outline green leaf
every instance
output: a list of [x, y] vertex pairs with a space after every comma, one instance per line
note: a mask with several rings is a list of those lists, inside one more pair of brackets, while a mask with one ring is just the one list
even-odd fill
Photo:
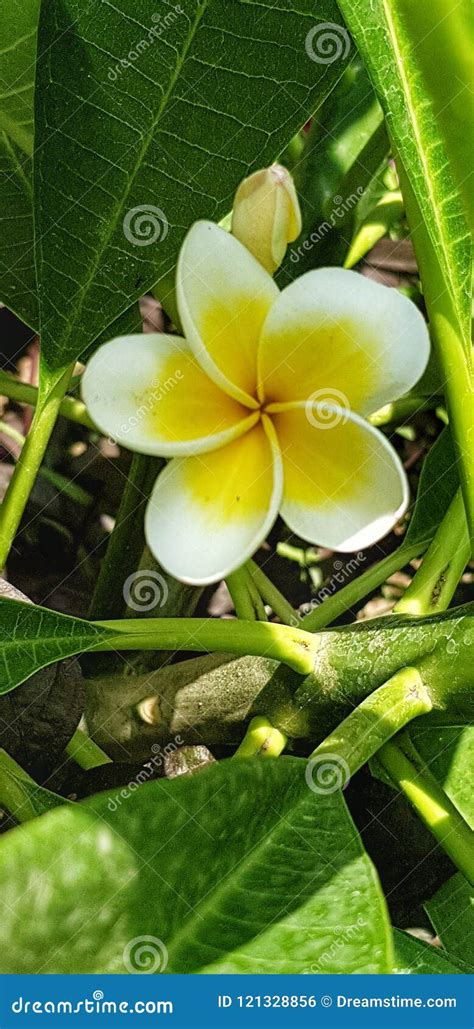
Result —
[[118, 639], [119, 634], [103, 628], [99, 628], [92, 623], [61, 614], [27, 603], [0, 598], [0, 694], [7, 692], [26, 679], [36, 671], [62, 659], [91, 649], [105, 640]]
[[[437, 123], [437, 107], [421, 69], [415, 20], [402, 16], [400, 3], [395, 0], [339, 0], [339, 6], [370, 74], [386, 116], [387, 127], [416, 197], [462, 331], [466, 347], [470, 346], [471, 292], [471, 242], [460, 197], [457, 191], [445, 147]], [[432, 29], [433, 13], [430, 9], [428, 32]]]
[[465, 974], [469, 972], [469, 967], [448, 955], [440, 948], [423, 942], [403, 931], [394, 928], [395, 962], [393, 971], [397, 974]]
[[389, 153], [389, 145], [382, 111], [364, 68], [358, 60], [353, 62], [323, 105], [306, 138], [305, 146], [294, 172], [295, 182], [299, 194], [303, 226], [299, 239], [290, 247], [280, 274], [280, 285], [314, 267], [343, 262], [351, 239], [356, 210], [364, 191]]
[[22, 151], [31, 156], [33, 152], [34, 121], [33, 116], [33, 99], [37, 28], [40, 0], [22, 0], [21, 4], [6, 3], [2, 5], [1, 20], [0, 87], [0, 128]]
[[474, 973], [474, 889], [460, 873], [449, 879], [425, 906], [428, 915], [445, 949], [451, 957], [455, 957], [470, 966], [470, 971]]
[[122, 972], [133, 970], [141, 939], [148, 937], [149, 971], [259, 973], [347, 972], [384, 973], [391, 970], [391, 934], [382, 893], [373, 866], [363, 849], [340, 792], [316, 797], [305, 782], [305, 761], [290, 758], [276, 760], [224, 761], [192, 777], [152, 781], [124, 799], [118, 792], [99, 795], [77, 810], [58, 810], [6, 835], [0, 843], [0, 884], [9, 886], [0, 932], [1, 972], [46, 973]]
[[[417, 4], [409, 0], [397, 0], [397, 10], [410, 36], [418, 65], [435, 113], [437, 126], [441, 132], [457, 183], [463, 199], [471, 229], [474, 233], [474, 192], [472, 180], [472, 162], [465, 129], [474, 126], [474, 94], [472, 88], [472, 56], [474, 45], [474, 22], [469, 2], [453, 4], [451, 0], [418, 0]], [[439, 56], [443, 52], [443, 73], [440, 75]]]
[[446, 427], [433, 445], [423, 464], [415, 505], [402, 546], [410, 548], [416, 543], [432, 539], [449, 507], [459, 485], [458, 466], [449, 428]]
[[34, 250], [33, 204], [31, 179], [32, 171], [30, 158], [26, 156], [6, 133], [0, 130], [0, 300], [32, 328], [37, 328], [39, 320]]
[[[164, 0], [142, 0], [138, 10], [134, 0], [120, 0], [115, 4], [85, 4], [80, 0], [46, 0], [41, 7], [36, 121], [38, 154], [35, 168], [44, 376], [67, 366], [140, 295], [172, 272], [183, 237], [193, 221], [204, 216], [218, 221], [230, 209], [236, 185], [249, 170], [271, 162], [332, 88], [344, 69], [344, 61], [319, 63], [309, 58], [304, 40], [317, 21], [341, 23], [335, 0], [289, 0], [266, 7], [258, 1], [228, 4], [227, 0], [187, 0], [175, 7]], [[149, 237], [140, 236], [139, 207], [144, 214], [141, 231], [148, 220]]]
[[0, 803], [9, 813], [22, 822], [43, 814], [52, 809], [69, 802], [52, 792], [38, 785], [4, 750], [0, 749]]
[[424, 761], [470, 826], [474, 830], [474, 796], [472, 788], [474, 777], [474, 726], [461, 727], [457, 726], [424, 728], [413, 724], [409, 731], [414, 744]]
[[40, 0], [25, 0], [20, 4], [3, 4], [0, 16], [1, 40], [0, 65], [0, 300], [4, 303], [31, 327], [37, 328], [39, 320], [34, 257], [33, 202], [32, 198], [33, 98], [37, 27]]

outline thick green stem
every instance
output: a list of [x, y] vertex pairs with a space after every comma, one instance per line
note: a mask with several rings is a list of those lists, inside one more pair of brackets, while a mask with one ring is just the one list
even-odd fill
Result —
[[83, 770], [88, 770], [111, 762], [111, 759], [83, 730], [77, 729], [66, 748], [66, 754], [78, 764]]
[[453, 595], [463, 571], [470, 558], [471, 550], [462, 493], [458, 490], [423, 560], [422, 564], [405, 593], [395, 606], [398, 612], [417, 615], [432, 613], [447, 607]]
[[409, 722], [418, 716], [432, 710], [432, 700], [416, 668], [408, 667], [398, 672], [389, 680], [362, 701], [316, 749], [309, 760], [313, 767], [323, 762], [323, 758], [331, 758], [345, 771], [347, 778], [359, 770], [380, 748], [389, 739]]
[[36, 409], [32, 423], [5, 497], [0, 509], [0, 570], [5, 565], [25, 508], [40, 467], [66, 391], [73, 371], [72, 365], [65, 372]]
[[[5, 396], [17, 403], [23, 403], [35, 407], [38, 402], [39, 390], [31, 384], [21, 382], [6, 372], [0, 370], [0, 395]], [[59, 414], [69, 420], [93, 430], [97, 427], [88, 415], [84, 402], [72, 396], [65, 396], [61, 401], [59, 408]]]
[[144, 545], [143, 526], [143, 512], [157, 475], [162, 466], [162, 461], [139, 454], [134, 454], [126, 480], [114, 528], [110, 537], [91, 602], [90, 619], [119, 617], [128, 605], [124, 594], [124, 585], [128, 577], [138, 566]]
[[287, 736], [279, 730], [272, 726], [265, 716], [256, 716], [251, 720], [244, 738], [235, 752], [234, 757], [250, 758], [255, 756], [268, 757], [278, 757], [285, 748], [287, 741]]
[[113, 639], [103, 639], [89, 649], [93, 651], [136, 649], [178, 650], [218, 652], [269, 657], [282, 662], [302, 674], [308, 674], [313, 670], [316, 651], [319, 645], [318, 638], [296, 628], [266, 622], [231, 620], [166, 618], [162, 619], [130, 619], [96, 622], [95, 625], [101, 628], [114, 630]]
[[238, 619], [250, 621], [255, 620], [256, 616], [255, 603], [255, 599], [250, 588], [249, 575], [245, 565], [226, 577], [226, 582], [234, 607]]
[[426, 540], [412, 545], [402, 545], [394, 553], [389, 555], [325, 600], [302, 618], [300, 624], [306, 631], [315, 632], [324, 628], [347, 611], [354, 607], [368, 594], [376, 589], [392, 575], [416, 557], [423, 553], [430, 541]]
[[251, 577], [264, 601], [271, 607], [275, 615], [279, 618], [282, 623], [289, 625], [298, 625], [300, 620], [297, 614], [285, 598], [277, 588], [268, 578], [259, 566], [253, 560], [249, 560], [246, 565]]
[[400, 746], [388, 741], [377, 754], [377, 759], [389, 775], [395, 785], [403, 792], [422, 820], [470, 883], [474, 885], [474, 834], [428, 769], [418, 769]]

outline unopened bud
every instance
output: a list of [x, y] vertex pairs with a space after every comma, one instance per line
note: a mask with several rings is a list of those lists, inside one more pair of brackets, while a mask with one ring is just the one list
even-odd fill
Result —
[[235, 196], [232, 220], [232, 232], [267, 270], [271, 275], [281, 265], [289, 242], [294, 242], [301, 230], [301, 215], [297, 196], [293, 180], [287, 169], [277, 163], [267, 168], [257, 171], [243, 181], [238, 188]]

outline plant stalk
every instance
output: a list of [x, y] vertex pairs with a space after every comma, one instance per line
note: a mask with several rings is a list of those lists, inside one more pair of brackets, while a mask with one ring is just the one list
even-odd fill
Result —
[[155, 649], [218, 652], [269, 657], [282, 662], [301, 674], [306, 675], [312, 672], [319, 643], [318, 637], [296, 628], [265, 622], [233, 620], [164, 618], [160, 619], [129, 619], [95, 622], [96, 627], [115, 631], [112, 639], [104, 639], [89, 648], [89, 652], [96, 651], [132, 649]]
[[382, 745], [413, 719], [432, 710], [433, 704], [429, 692], [425, 686], [417, 669], [413, 667], [406, 667], [392, 676], [388, 681], [363, 700], [313, 752], [310, 758], [314, 765], [321, 761], [325, 755], [346, 771], [347, 778], [353, 775], [377, 753]]
[[301, 622], [296, 612], [277, 588], [268, 578], [262, 570], [253, 560], [248, 560], [246, 567], [262, 598], [272, 609], [274, 613], [280, 620], [284, 624], [296, 626]]
[[427, 768], [419, 769], [409, 758], [402, 747], [393, 742], [387, 742], [377, 754], [377, 759], [389, 775], [394, 784], [402, 791], [421, 819], [469, 882], [474, 885], [474, 833]]
[[89, 615], [91, 619], [120, 617], [125, 610], [127, 603], [124, 593], [124, 584], [128, 576], [136, 570], [144, 547], [143, 524], [143, 512], [156, 478], [163, 464], [162, 460], [134, 453], [126, 480], [114, 528], [109, 539], [105, 555], [102, 561], [98, 578], [92, 599]]
[[[17, 403], [37, 407], [39, 392], [37, 388], [31, 384], [21, 382], [5, 371], [0, 371], [0, 395], [5, 396]], [[75, 423], [80, 424], [92, 430], [99, 431], [88, 414], [84, 402], [72, 396], [64, 396], [58, 409], [60, 415]]]
[[41, 464], [67, 388], [73, 371], [73, 366], [70, 366], [54, 386], [46, 395], [36, 410], [29, 432], [17, 463], [6, 494], [0, 509], [0, 569], [4, 568], [28, 500]]
[[104, 765], [111, 762], [111, 759], [83, 730], [77, 729], [65, 749], [66, 754], [79, 765], [82, 769], [87, 770]]
[[415, 576], [403, 596], [396, 605], [396, 612], [418, 615], [433, 613], [444, 609], [448, 606], [464, 570], [471, 556], [471, 550], [462, 493], [458, 490]]

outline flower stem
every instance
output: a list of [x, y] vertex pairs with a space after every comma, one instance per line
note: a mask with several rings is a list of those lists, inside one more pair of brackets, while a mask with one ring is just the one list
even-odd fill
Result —
[[4, 568], [30, 494], [40, 467], [66, 391], [73, 371], [72, 365], [64, 372], [62, 376], [46, 394], [42, 402], [37, 406], [31, 426], [0, 510], [0, 569]]
[[77, 729], [73, 736], [66, 747], [66, 754], [79, 765], [82, 769], [87, 770], [104, 765], [111, 762], [111, 759], [83, 730]]
[[324, 628], [348, 610], [359, 603], [366, 595], [376, 589], [392, 575], [416, 557], [423, 553], [431, 541], [427, 540], [422, 542], [418, 542], [410, 546], [403, 544], [393, 553], [371, 567], [332, 596], [326, 599], [300, 620], [301, 627], [310, 632], [315, 632]]
[[256, 716], [251, 721], [243, 739], [233, 756], [237, 757], [248, 758], [256, 756], [267, 757], [278, 757], [285, 748], [287, 741], [287, 736], [279, 730], [274, 728], [265, 716]]
[[89, 615], [90, 619], [119, 617], [123, 612], [126, 606], [123, 590], [125, 579], [137, 568], [144, 547], [143, 526], [143, 511], [163, 461], [134, 453], [132, 459], [116, 519], [116, 523], [109, 540], [92, 599]]
[[313, 671], [316, 652], [319, 646], [319, 638], [299, 629], [274, 623], [236, 620], [221, 620], [205, 618], [165, 618], [159, 619], [129, 619], [95, 622], [96, 627], [114, 630], [114, 638], [104, 639], [90, 648], [90, 652], [95, 651], [131, 649], [182, 650], [202, 652], [218, 652], [269, 657], [282, 662], [305, 676]]
[[398, 745], [388, 741], [377, 754], [377, 759], [388, 773], [394, 784], [402, 791], [421, 819], [469, 882], [474, 885], [474, 833], [469, 827], [460, 813], [426, 767], [420, 770], [405, 752], [405, 746], [410, 747], [410, 741], [405, 739], [405, 734], [401, 734]]
[[[23, 403], [35, 407], [38, 402], [39, 391], [35, 386], [20, 381], [5, 371], [0, 371], [0, 395], [5, 396], [17, 403]], [[88, 414], [84, 402], [72, 396], [64, 396], [59, 406], [59, 414], [69, 420], [93, 430], [96, 428]]]
[[351, 776], [377, 752], [383, 744], [415, 717], [428, 712], [432, 709], [432, 701], [417, 669], [413, 667], [406, 667], [392, 676], [388, 681], [363, 700], [315, 750], [312, 754], [310, 760], [322, 758], [326, 754], [347, 766], [347, 774]]
[[403, 596], [396, 605], [397, 612], [417, 615], [432, 613], [447, 608], [471, 554], [471, 547], [467, 527], [462, 492], [458, 490], [424, 558], [421, 566]]
[[298, 625], [300, 620], [296, 612], [277, 588], [268, 578], [262, 570], [253, 560], [248, 560], [246, 567], [262, 598], [272, 609], [274, 613], [280, 620], [283, 624], [292, 625]]
[[233, 602], [235, 611], [238, 619], [249, 621], [257, 620], [266, 621], [266, 614], [259, 593], [255, 588], [246, 565], [227, 576], [226, 583]]

